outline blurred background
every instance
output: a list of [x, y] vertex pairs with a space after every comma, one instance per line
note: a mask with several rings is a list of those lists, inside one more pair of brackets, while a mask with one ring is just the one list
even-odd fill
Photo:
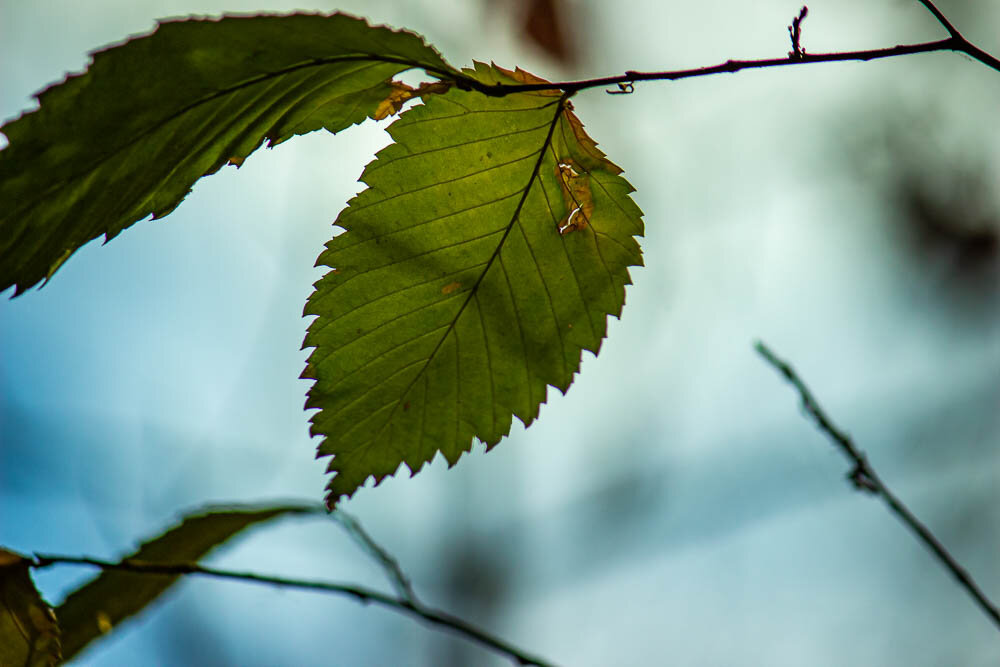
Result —
[[[1000, 596], [1000, 367], [1000, 74], [962, 56], [940, 53], [864, 63], [827, 64], [637, 85], [633, 95], [579, 94], [573, 101], [580, 119], [637, 190], [633, 197], [646, 214], [645, 268], [634, 270], [623, 318], [613, 321], [599, 359], [589, 355], [567, 396], [552, 391], [537, 423], [513, 434], [487, 455], [480, 444], [451, 471], [440, 458], [411, 480], [404, 471], [343, 505], [402, 563], [420, 597], [561, 665], [996, 665], [1000, 659], [997, 629], [879, 501], [851, 489], [846, 461], [800, 412], [797, 395], [751, 349], [759, 337], [794, 364], [838, 425], [851, 434], [884, 479], [936, 533], [996, 601]], [[302, 305], [321, 271], [311, 268], [368, 160], [387, 142], [386, 123], [369, 122], [336, 136], [317, 132], [256, 155], [199, 183], [181, 207], [163, 221], [138, 224], [104, 247], [94, 242], [76, 254], [44, 289], [0, 303], [0, 543], [15, 550], [117, 557], [203, 503], [321, 500], [326, 475], [306, 431]], [[311, 4], [233, 0], [0, 1], [0, 118], [33, 108], [32, 93], [85, 67], [88, 51], [152, 29], [155, 18], [228, 12], [346, 11], [421, 33], [456, 66], [482, 59], [556, 80], [701, 66], [736, 58], [782, 57], [790, 48], [786, 28], [801, 4], [782, 1], [344, 0]], [[230, 582], [190, 579], [81, 657], [81, 665], [500, 665], [509, 663], [457, 637], [349, 599]], [[215, 566], [365, 584], [391, 591], [380, 570], [333, 523], [308, 517], [265, 525], [212, 556]], [[811, 52], [874, 48], [947, 36], [916, 0], [813, 0], [801, 42]], [[974, 44], [1000, 55], [1000, 4], [941, 0], [940, 7]], [[34, 574], [51, 603], [94, 572], [61, 566]]]

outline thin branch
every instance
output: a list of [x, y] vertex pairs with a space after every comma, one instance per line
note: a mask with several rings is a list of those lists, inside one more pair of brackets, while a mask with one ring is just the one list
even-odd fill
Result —
[[762, 342], [757, 342], [754, 349], [798, 390], [804, 408], [818, 426], [842, 451], [853, 463], [853, 468], [848, 477], [856, 488], [881, 496], [891, 510], [935, 555], [942, 564], [958, 581], [974, 599], [989, 618], [1000, 628], [1000, 610], [983, 592], [969, 574], [955, 559], [932, 533], [886, 486], [869, 463], [864, 453], [858, 450], [849, 436], [835, 426], [818, 403], [808, 388], [789, 364], [779, 358]]
[[789, 35], [792, 46], [792, 51], [787, 54], [791, 58], [800, 59], [805, 55], [805, 51], [801, 44], [801, 27], [802, 23], [808, 14], [808, 7], [803, 5], [797, 17], [793, 18], [792, 24], [788, 28]]
[[172, 575], [197, 575], [271, 585], [286, 588], [317, 591], [351, 596], [363, 603], [375, 603], [415, 617], [430, 624], [449, 629], [466, 638], [504, 655], [520, 665], [534, 665], [540, 667], [552, 667], [552, 663], [531, 655], [520, 649], [459, 618], [424, 605], [416, 601], [397, 598], [366, 587], [322, 581], [299, 579], [227, 570], [203, 566], [193, 563], [168, 563], [143, 561], [127, 559], [119, 562], [113, 562], [95, 558], [48, 554], [34, 554], [33, 568], [42, 568], [58, 564], [86, 565], [106, 570], [122, 571], [145, 574]]
[[561, 90], [568, 94], [595, 87], [619, 86], [610, 92], [631, 92], [631, 84], [641, 81], [667, 80], [671, 81], [727, 73], [734, 73], [749, 69], [758, 69], [828, 62], [867, 61], [914, 54], [947, 51], [961, 52], [1000, 72], [1000, 60], [969, 42], [947, 19], [931, 0], [918, 0], [949, 32], [950, 38], [935, 41], [901, 45], [878, 49], [817, 54], [807, 54], [801, 47], [801, 23], [808, 11], [805, 6], [789, 28], [793, 49], [785, 58], [750, 60], [730, 60], [717, 65], [691, 69], [654, 72], [627, 71], [622, 75], [583, 80], [532, 84], [484, 84], [469, 77], [452, 78], [459, 88], [473, 89], [491, 96], [503, 96], [514, 93], [547, 90]]
[[938, 21], [949, 33], [953, 37], [960, 40], [965, 41], [961, 34], [950, 22], [936, 6], [932, 0], [918, 0]]
[[937, 41], [868, 50], [819, 54], [803, 54], [799, 57], [793, 57], [753, 60], [729, 60], [718, 65], [689, 69], [653, 72], [627, 71], [622, 75], [574, 81], [528, 84], [499, 84], [489, 85], [463, 80], [456, 83], [460, 86], [466, 85], [490, 96], [503, 96], [514, 93], [547, 90], [561, 90], [571, 93], [595, 87], [605, 87], [643, 81], [666, 80], [672, 81], [725, 73], [734, 73], [749, 69], [759, 69], [827, 62], [856, 61], [867, 61], [899, 56], [950, 50], [962, 51], [1000, 71], [1000, 61], [976, 49], [978, 54], [971, 51], [968, 47], [975, 48], [953, 37]]

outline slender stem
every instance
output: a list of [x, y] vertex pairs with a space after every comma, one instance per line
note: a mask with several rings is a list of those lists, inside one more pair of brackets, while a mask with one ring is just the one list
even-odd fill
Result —
[[375, 560], [380, 564], [392, 583], [401, 599], [408, 602], [418, 603], [410, 581], [395, 558], [372, 538], [357, 519], [339, 508], [332, 511], [329, 515], [344, 527], [352, 538]]
[[280, 587], [326, 592], [351, 596], [363, 603], [375, 603], [408, 614], [426, 622], [449, 629], [469, 639], [506, 656], [518, 664], [542, 667], [552, 667], [552, 663], [531, 655], [516, 647], [459, 618], [424, 605], [418, 601], [401, 599], [361, 586], [226, 570], [199, 565], [195, 563], [169, 563], [142, 561], [131, 559], [115, 562], [83, 556], [72, 556], [49, 554], [35, 554], [32, 567], [42, 568], [58, 564], [85, 565], [107, 570], [166, 575], [198, 575], [272, 585]]
[[948, 31], [951, 36], [963, 41], [965, 41], [959, 32], [935, 5], [931, 0], [918, 0], [938, 21]]
[[834, 425], [814, 397], [808, 388], [789, 364], [778, 357], [762, 342], [757, 342], [754, 349], [798, 390], [804, 408], [818, 426], [842, 451], [855, 465], [848, 476], [856, 488], [881, 496], [891, 510], [935, 555], [942, 564], [959, 582], [974, 599], [989, 618], [1000, 628], [1000, 610], [989, 599], [972, 578], [925, 525], [887, 488], [870, 464], [864, 454], [856, 448], [850, 437]]
[[830, 62], [857, 61], [868, 61], [900, 56], [951, 50], [962, 52], [1000, 72], [1000, 61], [962, 38], [952, 36], [947, 39], [868, 50], [813, 54], [806, 53], [780, 58], [752, 60], [730, 60], [716, 65], [690, 69], [652, 72], [628, 71], [621, 75], [593, 79], [547, 83], [486, 85], [472, 80], [463, 80], [459, 83], [491, 96], [502, 96], [515, 93], [548, 90], [561, 90], [572, 93], [585, 89], [646, 81], [663, 80], [673, 81], [725, 73], [734, 73], [749, 69], [760, 69]]
[[784, 58], [753, 60], [730, 60], [717, 65], [691, 69], [653, 72], [627, 71], [622, 75], [584, 80], [528, 84], [485, 84], [463, 76], [456, 79], [456, 84], [462, 87], [471, 88], [492, 96], [502, 96], [514, 93], [547, 90], [561, 90], [570, 94], [586, 89], [598, 87], [619, 86], [620, 90], [608, 92], [615, 94], [632, 91], [626, 87], [639, 81], [676, 80], [726, 73], [733, 73], [748, 69], [758, 69], [828, 62], [867, 61], [899, 56], [942, 51], [954, 51], [963, 53], [1000, 72], [1000, 60], [969, 42], [935, 5], [932, 0], [918, 0], [950, 34], [949, 38], [935, 41], [902, 45], [878, 49], [818, 54], [808, 54], [801, 47], [799, 40], [801, 36], [801, 23], [807, 12], [805, 6], [789, 29], [794, 49]]

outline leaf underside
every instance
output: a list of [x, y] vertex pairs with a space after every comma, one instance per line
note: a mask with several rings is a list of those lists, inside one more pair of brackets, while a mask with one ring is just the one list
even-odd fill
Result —
[[[491, 448], [510, 430], [514, 415], [528, 426], [536, 417], [550, 384], [565, 393], [580, 365], [582, 349], [598, 353], [609, 315], [621, 315], [629, 266], [642, 265], [636, 237], [642, 234], [641, 212], [628, 195], [633, 189], [587, 135], [563, 95], [549, 91], [492, 97], [453, 88], [443, 95], [426, 95], [423, 104], [404, 113], [388, 130], [395, 142], [379, 153], [360, 178], [370, 187], [352, 200], [334, 224], [348, 231], [331, 239], [317, 263], [332, 268], [316, 285], [304, 313], [315, 316], [303, 345], [314, 348], [302, 377], [315, 379], [305, 407], [320, 409], [312, 417], [312, 434], [324, 436], [317, 456], [330, 456], [327, 504], [331, 507], [372, 478], [378, 483], [405, 462], [413, 475], [439, 451], [451, 465], [478, 439]], [[485, 83], [514, 84], [541, 81], [525, 73], [479, 64], [463, 73]]]
[[[145, 574], [106, 570], [94, 579], [72, 592], [55, 611], [62, 629], [62, 648], [65, 659], [70, 659], [91, 643], [156, 600], [178, 580], [178, 576]], [[158, 537], [146, 542], [136, 551], [122, 559], [156, 563], [193, 563], [248, 527], [286, 515], [313, 512], [315, 508], [290, 506], [258, 509], [219, 508], [199, 511], [186, 516], [181, 523]]]
[[103, 235], [107, 241], [138, 220], [163, 217], [174, 209], [200, 177], [213, 173], [227, 163], [238, 165], [267, 139], [269, 146], [322, 127], [334, 133], [374, 115], [380, 103], [395, 92], [389, 81], [396, 73], [418, 66], [439, 74], [455, 71], [416, 34], [372, 26], [350, 15], [301, 15], [232, 17], [161, 22], [154, 33], [96, 53], [88, 70], [38, 94], [40, 108], [0, 127], [10, 144], [0, 152], [0, 292], [13, 285], [17, 294], [51, 275], [80, 246]]

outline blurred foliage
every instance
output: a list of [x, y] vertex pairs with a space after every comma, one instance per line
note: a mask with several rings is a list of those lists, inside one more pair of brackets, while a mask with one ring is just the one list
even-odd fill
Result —
[[4, 667], [46, 667], [61, 663], [60, 646], [60, 629], [52, 610], [41, 597], [35, 588], [30, 575], [31, 561], [17, 553], [0, 548], [0, 664]]

